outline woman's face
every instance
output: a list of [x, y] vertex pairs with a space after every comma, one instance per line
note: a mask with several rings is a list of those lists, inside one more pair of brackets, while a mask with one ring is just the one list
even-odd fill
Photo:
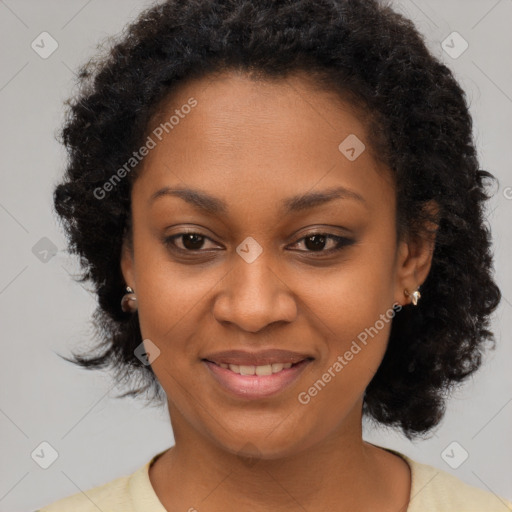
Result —
[[363, 124], [334, 94], [316, 91], [302, 75], [275, 82], [255, 82], [242, 75], [227, 73], [212, 80], [193, 81], [177, 91], [161, 119], [169, 122], [165, 128], [155, 124], [149, 151], [132, 191], [133, 251], [123, 250], [122, 267], [127, 284], [135, 290], [142, 335], [153, 369], [167, 395], [177, 443], [183, 432], [195, 432], [231, 452], [275, 458], [358, 429], [363, 394], [384, 356], [395, 303], [405, 304], [404, 288], [414, 289], [420, 283], [407, 244], [397, 244], [395, 229], [395, 195], [390, 173], [371, 158]]

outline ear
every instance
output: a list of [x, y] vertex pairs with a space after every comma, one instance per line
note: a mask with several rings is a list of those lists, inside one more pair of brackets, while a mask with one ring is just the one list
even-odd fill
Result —
[[133, 247], [132, 242], [126, 237], [125, 237], [122, 244], [121, 253], [121, 259], [120, 263], [122, 275], [127, 286], [129, 286], [133, 289], [136, 290], [135, 277], [134, 266]]
[[396, 270], [395, 302], [402, 305], [407, 304], [411, 302], [411, 298], [406, 296], [404, 291], [406, 290], [411, 293], [424, 283], [428, 276], [432, 264], [433, 254], [435, 246], [436, 235], [439, 223], [439, 208], [435, 201], [429, 201], [425, 206], [426, 213], [433, 216], [437, 222], [426, 220], [423, 224], [421, 232], [414, 236], [406, 236], [405, 239], [400, 241], [397, 249]]

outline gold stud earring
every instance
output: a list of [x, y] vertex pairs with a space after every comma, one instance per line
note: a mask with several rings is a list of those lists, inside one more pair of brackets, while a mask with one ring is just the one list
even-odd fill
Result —
[[404, 295], [407, 297], [411, 296], [412, 305], [417, 306], [418, 302], [421, 297], [421, 295], [419, 291], [419, 287], [417, 290], [415, 290], [411, 295], [406, 288], [404, 291]]
[[133, 290], [131, 287], [127, 286], [125, 295], [121, 298], [121, 308], [124, 312], [128, 312], [132, 313], [137, 310], [137, 299]]

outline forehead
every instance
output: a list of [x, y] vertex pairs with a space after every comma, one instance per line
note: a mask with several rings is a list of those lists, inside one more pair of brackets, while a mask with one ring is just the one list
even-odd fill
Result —
[[[298, 131], [311, 138], [316, 134], [323, 137], [330, 132], [337, 132], [337, 137], [350, 130], [364, 138], [365, 127], [362, 118], [362, 111], [346, 99], [341, 98], [342, 91], [336, 91], [323, 82], [315, 80], [314, 76], [298, 70], [286, 77], [275, 78], [254, 76], [240, 71], [231, 70], [211, 74], [199, 79], [192, 79], [179, 84], [163, 101], [155, 118], [151, 123], [151, 127], [163, 124], [193, 97], [198, 104], [187, 117], [193, 118], [193, 130], [207, 142], [215, 136], [221, 137], [226, 132], [231, 140], [242, 137], [247, 129], [263, 129], [271, 138], [279, 129], [281, 138], [289, 138]], [[186, 133], [186, 128], [176, 126], [171, 130], [175, 134], [181, 131]], [[293, 128], [290, 134], [281, 130], [287, 127]]]
[[[231, 203], [238, 198], [242, 201], [257, 197], [267, 202], [317, 188], [345, 187], [361, 194], [388, 195], [390, 190], [381, 190], [389, 180], [385, 171], [368, 150], [371, 144], [367, 138], [365, 125], [354, 106], [344, 101], [334, 92], [321, 88], [305, 73], [278, 79], [254, 79], [245, 74], [233, 71], [216, 74], [182, 84], [169, 96], [150, 125], [148, 133], [155, 139], [156, 145], [144, 159], [141, 174], [135, 185], [148, 198], [162, 187], [185, 184], [209, 191]], [[154, 137], [155, 128], [161, 136]]]

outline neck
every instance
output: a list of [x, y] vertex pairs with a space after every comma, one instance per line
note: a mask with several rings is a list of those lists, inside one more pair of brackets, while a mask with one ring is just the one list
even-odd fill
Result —
[[[335, 510], [341, 512], [373, 508], [383, 511], [388, 509], [382, 503], [388, 503], [395, 512], [406, 510], [410, 491], [409, 469], [404, 460], [362, 440], [361, 408], [345, 420], [342, 426], [315, 444], [303, 449], [297, 448], [291, 455], [265, 458], [260, 454], [254, 457], [243, 457], [224, 449], [186, 424], [179, 411], [170, 407], [173, 428], [176, 444], [156, 460], [150, 471], [150, 479], [159, 499], [168, 510], [192, 510], [225, 511], [249, 509], [253, 512], [261, 512], [276, 508], [282, 512], [302, 510], [313, 512], [323, 510]], [[250, 453], [249, 442], [246, 451]]]

